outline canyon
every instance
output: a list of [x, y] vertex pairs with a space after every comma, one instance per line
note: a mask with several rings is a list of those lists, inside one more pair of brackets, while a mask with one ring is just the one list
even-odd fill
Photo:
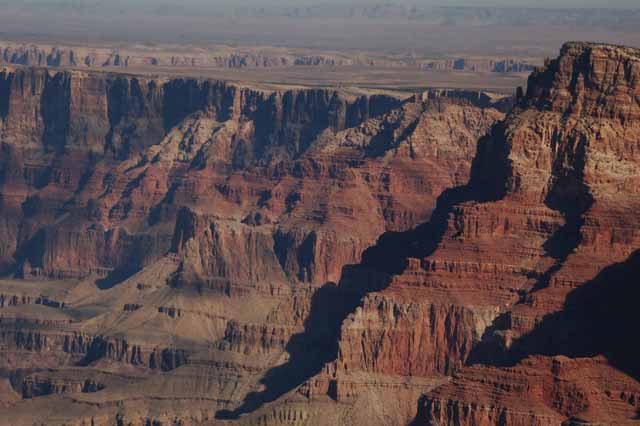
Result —
[[240, 84], [213, 80], [4, 65], [0, 75], [0, 397], [0, 419], [12, 425], [255, 425], [576, 426], [635, 425], [640, 422], [640, 378], [634, 305], [638, 298], [640, 178], [640, 50], [611, 44], [565, 43], [558, 57], [533, 70], [526, 87], [512, 97], [470, 90], [428, 90], [411, 96], [353, 88], [333, 89]]
[[534, 58], [502, 57], [499, 56], [457, 57], [442, 59], [432, 59], [414, 55], [384, 54], [377, 52], [320, 51], [307, 49], [291, 49], [268, 46], [263, 47], [211, 45], [200, 47], [161, 45], [119, 47], [115, 46], [95, 46], [79, 45], [75, 46], [26, 44], [18, 42], [3, 42], [0, 46], [0, 64], [46, 67], [101, 68], [154, 68], [158, 67], [181, 68], [228, 68], [233, 69], [254, 68], [315, 67], [349, 67], [408, 68], [442, 71], [465, 71], [477, 73], [521, 73], [533, 71], [538, 60]]

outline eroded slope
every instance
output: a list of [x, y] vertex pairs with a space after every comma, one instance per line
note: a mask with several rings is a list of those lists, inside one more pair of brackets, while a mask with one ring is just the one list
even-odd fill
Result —
[[[385, 231], [405, 231], [429, 219], [442, 190], [467, 182], [478, 139], [504, 116], [482, 97], [455, 94], [456, 100], [435, 94], [403, 101], [385, 96], [353, 96], [326, 90], [261, 91], [211, 81], [149, 79], [74, 72], [58, 73], [22, 69], [2, 74], [2, 262], [4, 273], [22, 279], [2, 283], [2, 390], [10, 407], [2, 414], [18, 425], [45, 421], [51, 424], [145, 424], [150, 421], [198, 424], [215, 419], [236, 419], [295, 390], [336, 356], [340, 323], [364, 294], [378, 287], [372, 282], [346, 288], [335, 284], [344, 279], [343, 266], [359, 262], [363, 252]], [[296, 416], [309, 416], [309, 411], [284, 410]], [[412, 394], [431, 383], [431, 379], [412, 388]], [[413, 396], [402, 412], [416, 408]]]

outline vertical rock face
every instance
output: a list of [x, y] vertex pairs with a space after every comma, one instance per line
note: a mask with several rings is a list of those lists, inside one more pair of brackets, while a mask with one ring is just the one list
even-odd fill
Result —
[[337, 131], [356, 126], [369, 118], [386, 112], [399, 105], [399, 101], [385, 96], [376, 96], [348, 99], [331, 90], [301, 90], [269, 93], [230, 85], [221, 82], [180, 79], [166, 81], [71, 71], [54, 73], [45, 69], [4, 69], [0, 76], [1, 103], [0, 114], [3, 120], [3, 141], [10, 144], [55, 150], [80, 148], [102, 154], [111, 153], [122, 159], [129, 155], [139, 153], [149, 146], [158, 143], [167, 132], [191, 114], [201, 111], [219, 122], [243, 118], [255, 121], [262, 143], [270, 145], [291, 145], [286, 148], [296, 155], [302, 152], [319, 132], [327, 128]]
[[[4, 216], [7, 235], [3, 256], [6, 270], [17, 267], [22, 273], [59, 277], [79, 277], [94, 272], [114, 270], [135, 271], [168, 250], [171, 236], [167, 229], [182, 205], [251, 227], [270, 225], [276, 259], [291, 279], [316, 282], [338, 281], [342, 266], [354, 260], [385, 229], [405, 229], [428, 217], [436, 196], [446, 186], [464, 181], [476, 138], [501, 116], [497, 111], [460, 102], [415, 101], [387, 116], [401, 101], [383, 96], [351, 98], [327, 90], [303, 90], [269, 93], [208, 81], [184, 80], [161, 81], [75, 72], [51, 75], [45, 70], [21, 70], [3, 73], [2, 85], [7, 102], [2, 125], [6, 164], [3, 183], [4, 210], [21, 213]], [[433, 162], [440, 156], [453, 167], [440, 176], [417, 166]], [[350, 227], [362, 228], [336, 245], [338, 229]], [[432, 143], [420, 147], [424, 131], [433, 131]], [[445, 135], [445, 125], [455, 126], [457, 134]], [[423, 197], [423, 205], [410, 205], [414, 197]], [[314, 204], [315, 193], [326, 200]], [[210, 212], [206, 211], [214, 200], [219, 204]]]
[[[171, 236], [114, 229], [135, 212], [139, 223], [149, 217], [151, 207], [160, 215], [164, 210], [160, 206], [134, 206], [135, 200], [125, 200], [105, 211], [104, 203], [110, 197], [130, 196], [139, 183], [155, 179], [157, 204], [175, 187], [173, 164], [164, 164], [162, 180], [141, 173], [132, 177], [117, 174], [157, 153], [146, 150], [160, 145], [165, 137], [172, 139], [180, 156], [191, 156], [189, 165], [186, 158], [178, 158], [182, 174], [190, 168], [207, 169], [206, 160], [221, 173], [222, 180], [233, 171], [295, 158], [303, 154], [323, 131], [339, 132], [400, 105], [397, 99], [378, 96], [349, 99], [330, 91], [306, 90], [267, 93], [210, 81], [182, 80], [163, 81], [77, 72], [52, 73], [41, 69], [4, 70], [0, 76], [3, 158], [2, 198], [4, 211], [14, 213], [2, 215], [7, 235], [2, 254], [6, 269], [29, 262], [29, 267], [49, 276], [80, 276], [102, 269], [135, 269], [144, 264], [145, 259], [133, 259], [141, 247], [149, 248], [149, 258], [157, 257], [167, 250]], [[205, 154], [214, 130], [220, 130], [215, 146], [226, 144], [224, 151]], [[198, 129], [198, 146], [190, 137]], [[87, 223], [84, 228], [78, 226], [78, 218]], [[17, 257], [18, 265], [12, 265], [11, 256]], [[158, 162], [166, 150], [153, 160]], [[39, 225], [51, 224], [46, 230]], [[32, 251], [30, 244], [40, 246]]]
[[[632, 278], [637, 265], [639, 201], [637, 179], [640, 97], [640, 52], [636, 49], [577, 43], [564, 45], [560, 57], [530, 77], [527, 94], [490, 136], [480, 140], [469, 183], [443, 193], [430, 222], [406, 233], [384, 236], [365, 256], [359, 268], [387, 276], [386, 288], [367, 295], [358, 309], [343, 323], [338, 357], [328, 379], [320, 376], [316, 383], [334, 379], [339, 387], [359, 374], [374, 377], [389, 374], [424, 376], [452, 375], [452, 382], [425, 394], [420, 403], [416, 424], [435, 425], [505, 425], [636, 424], [638, 409], [634, 395], [640, 390], [636, 350], [628, 346], [634, 335], [631, 302], [639, 294]], [[351, 279], [342, 284], [354, 285]]]
[[[103, 278], [78, 284], [36, 285], [1, 283], [0, 355], [13, 369], [8, 378], [14, 392], [35, 396], [78, 388], [102, 369], [137, 373], [114, 379], [95, 395], [63, 399], [73, 421], [146, 422], [273, 424], [395, 424], [477, 426], [637, 425], [640, 395], [635, 305], [639, 294], [634, 279], [639, 270], [640, 50], [604, 45], [568, 43], [557, 58], [532, 74], [526, 92], [506, 117], [481, 95], [431, 93], [402, 102], [382, 97], [351, 98], [324, 90], [267, 92], [196, 80], [151, 81], [69, 74], [5, 74], [0, 87], [10, 98], [2, 103], [2, 247], [6, 269], [24, 277], [85, 277], [88, 271]], [[49, 354], [48, 366], [62, 369], [19, 375], [14, 369], [35, 367]], [[72, 382], [64, 376], [72, 366], [87, 376]], [[60, 99], [70, 107], [51, 108], [50, 99]], [[95, 89], [76, 92], [79, 83]], [[117, 414], [104, 407], [119, 403]]]
[[[323, 90], [266, 92], [213, 82], [189, 80], [164, 81], [70, 73], [53, 76], [39, 71], [4, 73], [0, 88], [9, 97], [2, 101], [2, 250], [5, 270], [26, 278], [95, 277], [79, 283], [0, 283], [0, 358], [10, 371], [0, 372], [11, 415], [21, 411], [25, 425], [39, 420], [34, 413], [41, 395], [58, 393], [71, 421], [97, 424], [167, 422], [186, 424], [395, 424], [477, 426], [637, 425], [640, 406], [640, 376], [634, 314], [639, 293], [634, 279], [639, 270], [640, 51], [616, 46], [568, 43], [557, 58], [532, 74], [527, 90], [505, 118], [487, 98], [467, 93], [428, 93], [402, 102], [384, 97], [351, 97]], [[85, 383], [105, 386], [94, 395], [82, 395]], [[95, 376], [104, 371], [120, 372], [118, 378]], [[35, 398], [28, 403], [17, 402], [18, 394]]]
[[156, 46], [150, 49], [138, 46], [128, 48], [99, 46], [88, 46], [6, 45], [0, 47], [0, 64], [10, 64], [43, 67], [57, 67], [92, 68], [115, 67], [123, 68], [132, 67], [208, 67], [238, 69], [242, 68], [311, 67], [346, 67], [350, 66], [407, 68], [411, 67], [442, 71], [450, 71], [461, 70], [484, 73], [520, 73], [534, 71], [535, 65], [525, 60], [514, 58], [491, 57], [477, 58], [453, 58], [433, 60], [411, 57], [368, 55], [361, 52], [348, 53], [326, 52], [318, 51], [314, 54], [304, 50], [274, 48], [247, 47], [230, 50], [228, 46], [213, 45], [208, 49], [182, 49], [175, 46]]
[[[264, 271], [243, 271], [245, 280], [250, 275], [259, 282], [283, 272], [287, 280], [320, 284], [339, 281], [342, 267], [357, 260], [362, 252], [382, 231], [407, 229], [430, 214], [436, 194], [452, 182], [464, 181], [468, 175], [469, 162], [474, 150], [473, 141], [491, 126], [500, 114], [492, 109], [484, 111], [463, 103], [445, 101], [424, 104], [420, 101], [409, 103], [384, 118], [370, 120], [359, 126], [336, 133], [325, 131], [305, 154], [293, 162], [276, 160], [258, 172], [272, 181], [253, 189], [235, 173], [222, 189], [221, 195], [228, 202], [241, 197], [246, 206], [239, 223], [225, 223], [220, 216], [221, 208], [209, 215], [209, 226], [204, 218], [207, 214], [197, 203], [191, 213], [178, 219], [172, 252], [187, 250], [202, 252], [204, 247], [222, 246], [222, 240], [232, 244], [223, 234], [237, 235], [243, 242], [247, 237], [261, 246], [233, 251], [240, 266], [246, 269], [254, 266]], [[220, 270], [219, 259], [209, 257], [214, 253], [207, 247], [205, 256], [186, 256], [183, 273], [204, 277], [212, 275], [207, 270]], [[218, 156], [219, 150], [212, 146], [197, 160], [209, 163], [209, 155]], [[424, 201], [419, 206], [412, 202], [418, 198]], [[270, 265], [257, 266], [262, 261], [269, 261]], [[179, 189], [175, 197], [184, 197]], [[447, 131], [449, 126], [455, 128], [454, 133]], [[197, 258], [197, 264], [189, 262]]]
[[[23, 280], [1, 282], [0, 359], [7, 366], [14, 391], [38, 400], [53, 393], [75, 408], [77, 395], [89, 404], [64, 422], [147, 424], [156, 420], [156, 401], [181, 424], [200, 424], [217, 416], [235, 418], [249, 413], [301, 386], [342, 350], [341, 368], [368, 368], [398, 375], [426, 375], [452, 369], [443, 350], [415, 357], [415, 367], [407, 367], [397, 360], [375, 359], [366, 351], [349, 353], [336, 345], [342, 319], [379, 278], [345, 287], [344, 266], [360, 262], [363, 253], [383, 232], [403, 232], [429, 219], [443, 189], [464, 184], [469, 178], [477, 141], [505, 116], [481, 95], [455, 96], [440, 92], [404, 100], [379, 95], [355, 96], [330, 90], [304, 89], [267, 91], [212, 81], [184, 79], [165, 80], [75, 71], [54, 74], [40, 69], [6, 70], [0, 79], [0, 201], [2, 273]], [[387, 341], [371, 326], [371, 338], [411, 348], [411, 324], [433, 307], [421, 305], [402, 312], [405, 332]], [[366, 383], [322, 382], [313, 389], [326, 386], [356, 401]], [[119, 373], [93, 395], [82, 395], [85, 382], [90, 390], [98, 371]], [[419, 339], [432, 343], [452, 339], [443, 321]], [[414, 410], [419, 386], [412, 386], [396, 412]], [[466, 322], [475, 320], [473, 311], [454, 308], [440, 312]], [[146, 402], [116, 411], [102, 409], [123, 398]], [[280, 415], [309, 418], [307, 410], [285, 407]], [[36, 422], [37, 413], [24, 403], [24, 417]], [[186, 401], [184, 411], [171, 408], [173, 401]], [[421, 364], [426, 357], [434, 361], [428, 368]], [[388, 384], [402, 390], [402, 381]]]

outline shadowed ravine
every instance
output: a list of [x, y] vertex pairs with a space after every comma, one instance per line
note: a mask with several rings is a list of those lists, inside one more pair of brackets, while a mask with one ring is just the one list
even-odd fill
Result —
[[383, 290], [390, 284], [392, 276], [403, 272], [405, 258], [418, 255], [427, 256], [436, 248], [446, 229], [448, 213], [454, 204], [465, 201], [468, 193], [465, 186], [445, 191], [439, 198], [437, 206], [432, 215], [431, 221], [410, 231], [399, 233], [386, 233], [380, 237], [376, 245], [369, 248], [363, 254], [361, 264], [344, 266], [339, 285], [329, 283], [317, 290], [313, 297], [311, 310], [303, 333], [293, 336], [288, 343], [286, 348], [290, 358], [285, 364], [269, 370], [260, 382], [264, 387], [263, 391], [248, 394], [241, 405], [233, 410], [220, 410], [215, 416], [220, 419], [236, 419], [245, 414], [251, 413], [296, 388], [321, 371], [324, 365], [337, 359], [341, 324], [359, 305], [363, 297], [372, 292]]
[[533, 331], [516, 341], [510, 351], [511, 358], [515, 363], [531, 354], [550, 355], [565, 355], [573, 358], [594, 356], [600, 354], [604, 354], [613, 365], [640, 381], [640, 347], [636, 344], [630, 343], [628, 337], [637, 333], [636, 307], [637, 301], [640, 297], [640, 286], [629, 277], [637, 277], [640, 272], [640, 251], [636, 251], [626, 261], [612, 265], [606, 268], [593, 279], [573, 291], [568, 295], [562, 311], [548, 315]]
[[[448, 227], [449, 216], [456, 205], [468, 202], [490, 202], [504, 198], [512, 171], [508, 157], [510, 148], [501, 123], [492, 128], [490, 135], [479, 140], [477, 154], [473, 161], [470, 180], [467, 185], [446, 190], [440, 196], [430, 221], [406, 232], [389, 232], [382, 235], [375, 245], [364, 251], [360, 264], [347, 266], [343, 270], [339, 286], [324, 286], [316, 295], [312, 312], [305, 325], [305, 332], [292, 338], [287, 348], [291, 357], [287, 363], [269, 371], [262, 380], [263, 391], [249, 394], [236, 410], [218, 412], [218, 418], [234, 419], [256, 410], [299, 386], [314, 375], [320, 372], [325, 364], [336, 359], [337, 355], [341, 324], [356, 309], [367, 294], [384, 289], [390, 284], [392, 276], [403, 272], [407, 258], [422, 258], [430, 256], [441, 242]], [[545, 205], [562, 213], [565, 218], [565, 224], [555, 231], [544, 245], [545, 254], [554, 260], [552, 266], [538, 277], [535, 285], [522, 296], [522, 301], [530, 294], [547, 287], [551, 279], [562, 267], [569, 256], [580, 244], [584, 215], [592, 205], [593, 199], [583, 179], [584, 164], [577, 164], [568, 172], [563, 166], [567, 152], [561, 152], [556, 159], [552, 181]], [[469, 353], [468, 364], [511, 365], [534, 351], [527, 348], [527, 337], [516, 345], [506, 354], [493, 337], [493, 332], [508, 328], [507, 316], [501, 314]], [[323, 321], [317, 320], [328, 312], [332, 313]], [[605, 312], [602, 317], [611, 318]], [[544, 334], [546, 339], [554, 339]]]
[[[554, 164], [554, 179], [550, 186], [545, 202], [548, 207], [561, 213], [564, 217], [565, 223], [553, 233], [543, 246], [546, 256], [554, 260], [553, 264], [545, 271], [536, 277], [536, 282], [530, 290], [522, 294], [520, 299], [519, 304], [525, 303], [527, 298], [532, 294], [548, 287], [554, 275], [560, 271], [569, 257], [579, 246], [582, 240], [582, 230], [585, 220], [584, 216], [592, 206], [594, 201], [588, 187], [584, 182], [584, 159], [585, 141], [580, 141], [577, 148], [580, 154], [576, 155], [567, 147], [573, 148], [571, 144], [564, 144], [565, 150], [557, 155]], [[483, 364], [499, 366], [515, 365], [517, 361], [525, 358], [526, 354], [515, 348], [506, 351], [500, 340], [493, 338], [496, 332], [507, 330], [510, 326], [510, 313], [506, 312], [498, 316], [484, 332], [481, 340], [470, 353], [467, 363], [471, 365], [476, 364]], [[574, 168], [567, 169], [564, 165], [568, 158], [575, 161]]]
[[344, 266], [338, 287], [331, 283], [317, 290], [313, 298], [311, 312], [305, 323], [305, 331], [291, 338], [286, 348], [290, 357], [286, 363], [268, 371], [260, 382], [264, 390], [248, 394], [241, 405], [235, 409], [218, 411], [216, 417], [220, 419], [237, 419], [242, 415], [251, 413], [296, 388], [321, 371], [324, 366], [337, 358], [341, 326], [343, 322], [360, 304], [363, 297], [370, 293], [382, 290], [390, 285], [392, 276], [403, 272], [407, 258], [423, 258], [431, 255], [441, 241], [447, 229], [448, 217], [455, 205], [471, 201], [479, 202], [497, 199], [502, 196], [509, 166], [503, 160], [502, 167], [493, 166], [491, 176], [483, 175], [479, 169], [485, 167], [488, 151], [499, 150], [504, 158], [506, 144], [493, 144], [496, 137], [501, 141], [502, 129], [497, 125], [493, 130], [493, 137], [484, 137], [478, 143], [478, 153], [472, 164], [472, 176], [468, 185], [448, 189], [440, 195], [430, 221], [406, 232], [387, 232], [380, 237], [375, 245], [364, 251], [360, 264]]

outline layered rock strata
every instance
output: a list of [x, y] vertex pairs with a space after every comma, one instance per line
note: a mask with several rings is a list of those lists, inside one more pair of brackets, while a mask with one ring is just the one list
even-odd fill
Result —
[[637, 265], [638, 229], [637, 163], [640, 57], [638, 50], [616, 46], [567, 43], [558, 57], [530, 77], [527, 93], [506, 119], [479, 143], [469, 184], [444, 192], [430, 222], [407, 233], [385, 235], [357, 267], [356, 283], [366, 272], [386, 276], [386, 288], [367, 295], [352, 315], [343, 323], [336, 362], [314, 381], [341, 388], [341, 378], [355, 375], [449, 376], [453, 381], [423, 394], [414, 425], [512, 425], [637, 424], [638, 352], [627, 343], [633, 338], [631, 300], [635, 300], [638, 292], [633, 279]]
[[[559, 57], [533, 73], [526, 91], [505, 118], [492, 99], [461, 92], [432, 92], [404, 101], [383, 97], [353, 97], [322, 91], [265, 92], [211, 82], [105, 79], [92, 98], [73, 91], [78, 73], [51, 74], [3, 77], [0, 88], [11, 95], [2, 105], [4, 254], [6, 271], [22, 279], [1, 282], [0, 336], [2, 415], [17, 424], [36, 424], [53, 404], [64, 409], [52, 424], [235, 424], [266, 425], [317, 424], [518, 426], [637, 425], [640, 387], [633, 313], [638, 294], [638, 149], [640, 122], [640, 51], [616, 46], [568, 42]], [[45, 277], [77, 277], [81, 281], [35, 282]], [[47, 103], [70, 92], [68, 107]], [[87, 119], [87, 111], [107, 111], [106, 119]], [[118, 92], [117, 103], [101, 96]], [[83, 84], [97, 77], [80, 73]]]
[[210, 48], [177, 48], [173, 46], [149, 48], [116, 48], [102, 47], [29, 45], [12, 43], [5, 43], [0, 49], [0, 64], [7, 64], [46, 67], [105, 68], [111, 67], [122, 68], [170, 67], [189, 68], [226, 68], [235, 69], [300, 67], [410, 67], [438, 71], [462, 71], [482, 73], [520, 73], [532, 71], [536, 66], [527, 60], [512, 58], [451, 58], [443, 60], [433, 60], [408, 56], [386, 56], [361, 53], [329, 52], [310, 50], [293, 50], [267, 47], [263, 48], [234, 48], [226, 46], [218, 46]]
[[[428, 219], [442, 190], [468, 181], [477, 140], [503, 117], [504, 104], [476, 95], [461, 97], [443, 93], [403, 100], [381, 95], [356, 95], [328, 90], [264, 90], [204, 80], [163, 80], [74, 71], [57, 73], [21, 68], [7, 70], [0, 76], [2, 159], [2, 264], [4, 273], [20, 280], [0, 282], [0, 359], [11, 388], [9, 413], [15, 424], [32, 424], [53, 400], [63, 408], [53, 424], [145, 424], [156, 421], [199, 425], [241, 407], [257, 408], [296, 389], [334, 357], [337, 333], [345, 313], [371, 286], [363, 285], [346, 294], [337, 286], [345, 265], [358, 262], [363, 252], [385, 231], [405, 231]], [[307, 410], [284, 409], [285, 416], [309, 417]], [[273, 382], [271, 368], [283, 370], [287, 380]], [[403, 388], [402, 381], [392, 380], [388, 386]], [[408, 392], [414, 396], [422, 381]]]

